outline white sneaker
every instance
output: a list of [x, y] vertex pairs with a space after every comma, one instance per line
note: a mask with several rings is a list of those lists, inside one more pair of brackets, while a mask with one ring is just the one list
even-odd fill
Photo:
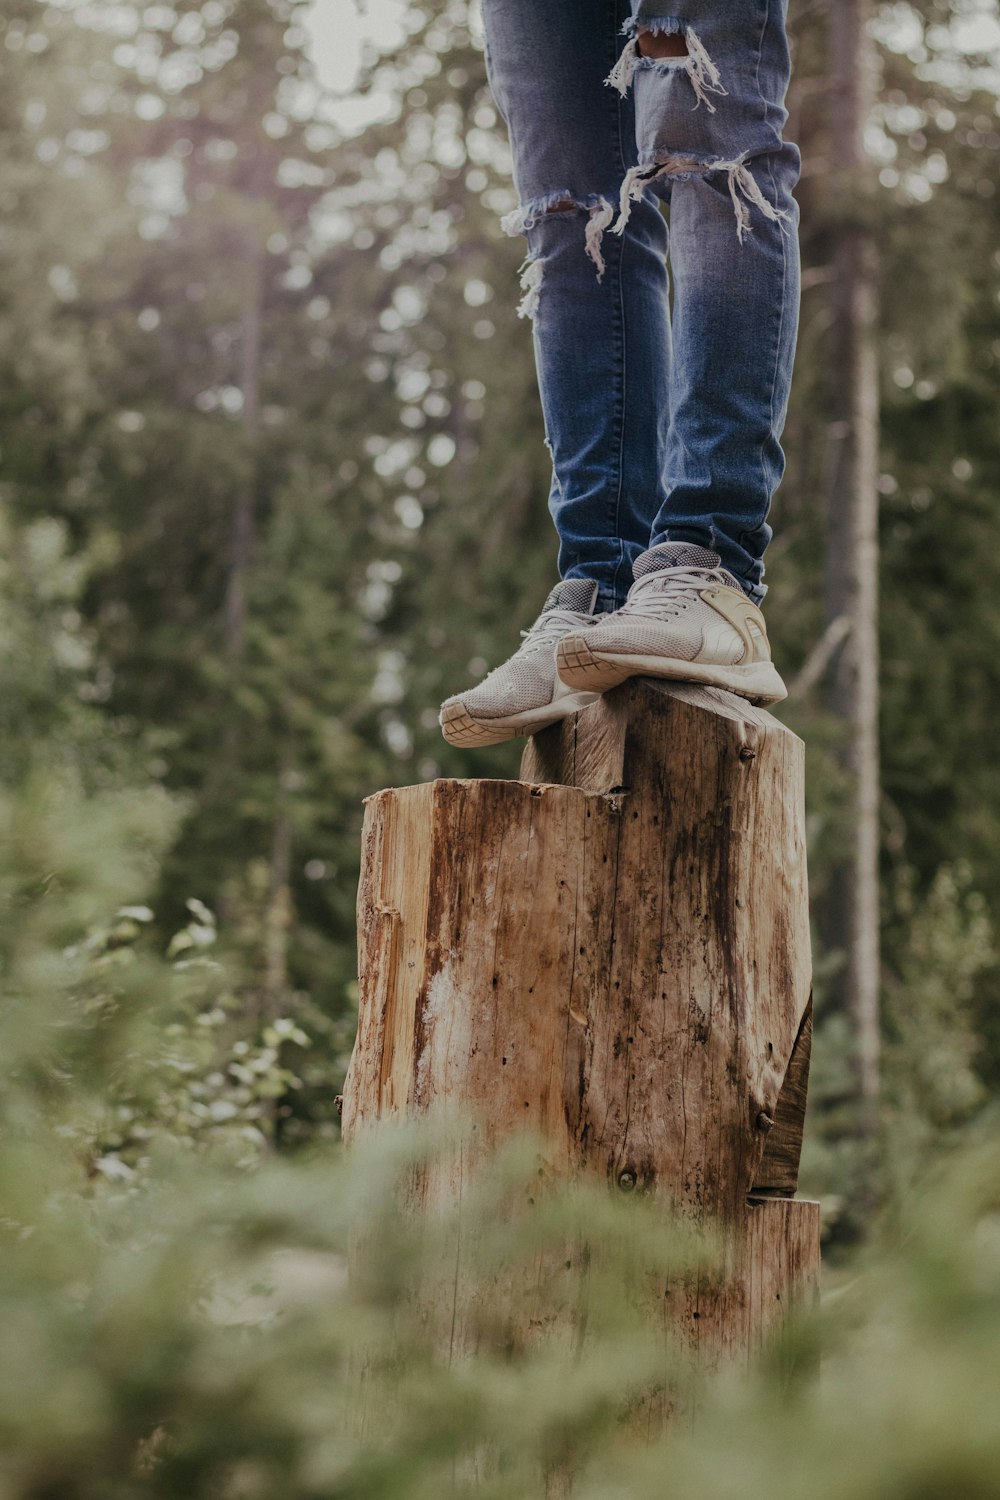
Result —
[[788, 696], [783, 681], [773, 665], [763, 616], [733, 576], [720, 567], [720, 556], [714, 552], [688, 544], [665, 543], [640, 555], [633, 568], [635, 580], [624, 606], [585, 632], [567, 633], [558, 644], [557, 665], [560, 678], [570, 688], [603, 692], [631, 676], [646, 676], [706, 684], [732, 691], [760, 704], [777, 702]]
[[555, 646], [568, 633], [579, 640], [599, 617], [592, 613], [598, 590], [597, 582], [581, 579], [562, 580], [550, 593], [536, 622], [524, 633], [524, 643], [508, 661], [491, 672], [479, 685], [447, 699], [441, 708], [440, 721], [444, 737], [450, 744], [463, 747], [492, 745], [520, 735], [529, 735], [589, 705], [600, 695], [594, 691], [580, 691], [561, 682], [556, 672]]

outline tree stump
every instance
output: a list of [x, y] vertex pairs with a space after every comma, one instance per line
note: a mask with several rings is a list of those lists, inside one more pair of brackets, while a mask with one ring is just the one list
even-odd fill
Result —
[[805, 1101], [811, 1020], [802, 743], [773, 717], [731, 694], [699, 687], [634, 679], [527, 743], [519, 781], [451, 780], [381, 792], [367, 801], [359, 907], [360, 1027], [344, 1093], [343, 1126], [348, 1139], [388, 1117], [470, 1113], [475, 1150], [420, 1173], [414, 1196], [419, 1203], [457, 1202], [477, 1158], [524, 1128], [540, 1137], [546, 1174], [596, 1174], [618, 1190], [650, 1193], [669, 1214], [723, 1225], [729, 1251], [725, 1286], [687, 1288], [671, 1302], [673, 1327], [703, 1366], [747, 1358], [794, 1304], [815, 1294], [819, 1265], [818, 1204], [794, 1201]]

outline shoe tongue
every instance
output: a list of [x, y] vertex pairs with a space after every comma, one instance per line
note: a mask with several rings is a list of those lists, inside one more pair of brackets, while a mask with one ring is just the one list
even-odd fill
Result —
[[718, 568], [721, 560], [719, 554], [692, 544], [666, 542], [646, 551], [637, 558], [633, 567], [633, 575], [635, 579], [667, 567], [690, 567], [706, 569]]
[[560, 582], [552, 589], [545, 602], [541, 611], [542, 615], [555, 608], [587, 614], [593, 613], [598, 591], [598, 584], [595, 580], [581, 579], [568, 579]]

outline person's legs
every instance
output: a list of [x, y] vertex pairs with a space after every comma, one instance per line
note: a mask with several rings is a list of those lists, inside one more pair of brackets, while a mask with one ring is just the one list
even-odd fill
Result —
[[756, 603], [763, 597], [763, 555], [771, 534], [765, 517], [784, 466], [780, 440], [790, 385], [798, 312], [797, 208], [791, 195], [799, 170], [799, 151], [781, 139], [789, 64], [784, 25], [785, 0], [685, 0], [678, 15], [654, 14], [656, 0], [635, 0], [630, 39], [610, 80], [635, 99], [639, 162], [623, 180], [617, 231], [626, 231], [634, 202], [657, 190], [669, 200], [674, 352], [660, 505], [652, 524], [649, 549], [635, 562], [635, 582], [624, 607], [586, 631], [563, 635], [556, 650], [560, 680], [579, 691], [604, 691], [632, 674], [702, 682], [768, 703], [785, 697], [785, 687], [771, 661], [766, 626]]
[[624, 0], [484, 0], [489, 77], [496, 101], [510, 128], [518, 206], [503, 222], [507, 233], [527, 236], [520, 313], [531, 319], [545, 428], [553, 463], [550, 505], [558, 534], [560, 578], [518, 652], [479, 684], [446, 700], [440, 715], [444, 736], [455, 745], [482, 745], [534, 731], [590, 703], [595, 694], [559, 682], [554, 652], [561, 636], [590, 629], [596, 616], [622, 605], [633, 579], [633, 562], [647, 547], [658, 494], [660, 460], [668, 426], [670, 337], [666, 271], [666, 226], [652, 196], [636, 205], [620, 235], [609, 234], [623, 181], [637, 162], [633, 102], [606, 86], [628, 10]]
[[757, 602], [762, 598], [763, 555], [771, 534], [765, 518], [785, 465], [780, 443], [791, 379], [799, 304], [798, 209], [791, 195], [799, 174], [799, 149], [781, 138], [790, 65], [785, 30], [785, 0], [678, 0], [678, 14], [664, 15], [654, 0], [634, 0], [628, 43], [610, 80], [635, 103], [638, 162], [623, 181], [617, 230], [626, 233], [636, 208], [656, 191], [669, 202], [670, 262], [674, 291], [670, 418], [650, 544], [690, 542], [719, 553], [724, 566]]
[[[769, 503], [784, 466], [779, 440], [788, 398], [798, 311], [797, 208], [790, 195], [800, 169], [798, 150], [781, 140], [788, 69], [783, 0], [733, 0], [713, 13], [707, 0], [685, 0], [684, 15], [655, 14], [655, 0], [633, 0], [629, 43], [606, 77], [625, 0], [484, 0], [490, 81], [511, 133], [519, 205], [503, 226], [528, 238], [520, 312], [533, 320], [540, 393], [554, 468], [550, 502], [560, 541], [561, 578], [597, 585], [576, 629], [556, 607], [529, 632], [531, 690], [519, 654], [478, 687], [446, 701], [441, 723], [452, 742], [469, 744], [533, 730], [580, 705], [567, 692], [600, 691], [634, 672], [709, 681], [771, 702], [785, 693], [771, 663], [762, 619], [747, 599], [760, 600]], [[667, 236], [655, 197], [670, 203], [670, 256], [675, 284], [673, 357], [665, 259]], [[552, 645], [557, 652], [563, 688], [554, 675], [551, 696], [538, 663]], [[641, 557], [629, 603], [604, 626], [590, 615], [620, 606]]]
[[506, 232], [528, 237], [521, 311], [531, 319], [544, 421], [554, 466], [550, 505], [559, 536], [559, 571], [562, 578], [590, 578], [599, 584], [599, 610], [622, 604], [632, 580], [632, 562], [647, 546], [659, 499], [661, 454], [668, 435], [670, 354], [665, 225], [652, 194], [635, 204], [620, 235], [607, 232], [617, 210], [622, 184], [637, 161], [633, 100], [605, 84], [621, 48], [620, 28], [630, 12], [623, 0], [484, 0], [488, 71], [495, 98], [510, 130], [519, 207], [503, 221]]

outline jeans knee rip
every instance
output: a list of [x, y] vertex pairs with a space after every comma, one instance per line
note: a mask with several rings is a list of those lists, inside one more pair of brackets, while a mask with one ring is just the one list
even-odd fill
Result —
[[[594, 195], [581, 199], [567, 191], [552, 193], [516, 208], [501, 219], [501, 230], [512, 237], [524, 234], [543, 219], [554, 215], [583, 213], [588, 217], [583, 237], [585, 253], [595, 265], [598, 281], [602, 280], [606, 268], [601, 246], [604, 232], [611, 224], [616, 212], [612, 204], [604, 195]], [[525, 294], [518, 308], [518, 316], [532, 318], [537, 314], [543, 274], [543, 260], [530, 254], [521, 267], [521, 288]]]
[[623, 234], [631, 213], [632, 204], [641, 198], [647, 186], [655, 180], [665, 178], [683, 180], [718, 172], [726, 172], [736, 220], [737, 238], [742, 243], [746, 235], [752, 232], [750, 205], [756, 206], [770, 221], [778, 222], [784, 232], [783, 220], [788, 217], [787, 211], [777, 208], [768, 201], [746, 163], [749, 155], [745, 152], [734, 158], [705, 161], [678, 151], [650, 164], [641, 164], [629, 170], [621, 186], [618, 218], [613, 227], [614, 234]]
[[682, 34], [687, 48], [687, 56], [660, 59], [643, 56], [639, 49], [637, 35], [640, 23], [633, 21], [626, 27], [628, 39], [618, 60], [605, 82], [625, 97], [638, 67], [665, 74], [687, 73], [695, 96], [694, 110], [703, 103], [712, 114], [716, 111], [710, 95], [727, 96], [727, 91], [722, 84], [719, 72], [700, 38], [694, 30], [675, 17], [661, 17], [641, 21], [641, 29], [653, 35]]
[[[625, 29], [628, 39], [616, 65], [605, 81], [625, 96], [639, 67], [665, 74], [687, 73], [696, 97], [694, 110], [704, 104], [709, 112], [715, 113], [710, 95], [728, 96], [718, 70], [698, 34], [678, 17], [663, 16], [628, 22]], [[750, 207], [755, 206], [770, 220], [780, 222], [788, 216], [786, 211], [777, 209], [766, 199], [746, 163], [749, 154], [745, 152], [730, 160], [704, 160], [679, 151], [664, 156], [650, 164], [641, 164], [629, 170], [622, 183], [618, 217], [613, 227], [615, 233], [622, 235], [629, 220], [632, 204], [641, 198], [647, 185], [659, 178], [687, 179], [715, 172], [726, 172], [736, 220], [737, 238], [741, 243], [752, 230]], [[682, 34], [688, 56], [659, 59], [645, 57], [639, 50], [637, 35], [640, 29], [651, 34]]]

